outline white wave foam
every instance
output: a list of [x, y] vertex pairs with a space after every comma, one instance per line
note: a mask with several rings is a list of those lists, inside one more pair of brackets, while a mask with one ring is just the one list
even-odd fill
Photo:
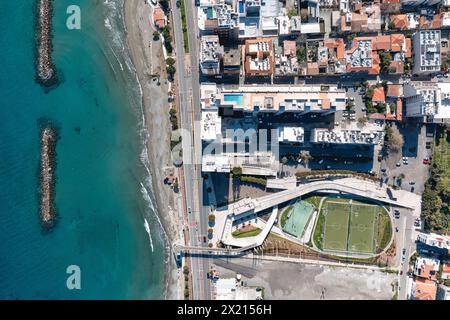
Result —
[[148, 222], [144, 217], [144, 226], [147, 233], [149, 237], [150, 245], [152, 252], [154, 252], [153, 242], [150, 229]]

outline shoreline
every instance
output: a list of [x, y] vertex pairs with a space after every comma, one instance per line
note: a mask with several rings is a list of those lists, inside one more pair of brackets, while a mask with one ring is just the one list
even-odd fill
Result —
[[[151, 76], [152, 72], [156, 69], [165, 70], [165, 63], [162, 69], [158, 60], [151, 58], [155, 53], [153, 46], [149, 43], [155, 42], [152, 39], [153, 30], [150, 21], [150, 5], [141, 0], [124, 0], [123, 7], [125, 32], [127, 39], [126, 43], [141, 90], [141, 100], [144, 124], [147, 135], [146, 149], [149, 162], [153, 198], [155, 202], [156, 214], [160, 220], [166, 236], [166, 245], [165, 282], [164, 299], [177, 299], [177, 288], [176, 269], [171, 254], [171, 245], [178, 236], [177, 221], [174, 222], [170, 212], [175, 203], [173, 191], [164, 184], [164, 167], [171, 166], [170, 153], [170, 133], [167, 97], [167, 86], [164, 82], [165, 78], [161, 76], [161, 85], [156, 85]], [[161, 48], [161, 41], [155, 43]]]

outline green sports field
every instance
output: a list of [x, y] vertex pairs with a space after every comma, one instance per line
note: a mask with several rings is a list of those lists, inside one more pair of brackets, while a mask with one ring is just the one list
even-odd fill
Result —
[[314, 206], [306, 202], [302, 201], [297, 201], [293, 206], [288, 215], [287, 220], [284, 226], [282, 227], [283, 231], [288, 233], [296, 237], [300, 237], [302, 236], [307, 225], [314, 211]]
[[322, 205], [322, 213], [324, 216], [323, 239], [323, 251], [345, 252], [367, 254], [375, 253], [377, 248], [375, 244], [378, 233], [378, 217], [382, 214], [384, 209], [380, 206], [374, 204], [364, 203], [348, 199], [338, 199], [328, 198]]
[[336, 202], [326, 201], [324, 204], [324, 211], [326, 215], [325, 219], [324, 236], [324, 250], [341, 251], [346, 251], [347, 249], [348, 232], [349, 222], [349, 217], [350, 207], [348, 203], [340, 203]]

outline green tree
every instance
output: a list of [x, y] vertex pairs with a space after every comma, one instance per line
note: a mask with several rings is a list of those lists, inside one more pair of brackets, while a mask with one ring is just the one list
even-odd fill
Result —
[[392, 151], [397, 152], [402, 149], [403, 145], [404, 145], [404, 141], [403, 137], [399, 131], [387, 126], [385, 129], [385, 145], [388, 150]]
[[392, 55], [388, 52], [383, 51], [379, 51], [378, 53], [380, 58], [380, 70], [382, 73], [386, 73], [389, 72], [389, 68], [392, 61]]
[[297, 58], [299, 63], [305, 63], [307, 58], [306, 55], [306, 49], [304, 45], [301, 45], [297, 50]]
[[234, 167], [232, 168], [232, 172], [233, 178], [235, 178], [240, 179], [240, 178], [242, 175], [242, 168], [240, 167]]
[[357, 120], [359, 124], [364, 125], [368, 122], [368, 118], [366, 117], [359, 117], [361, 118], [357, 118], [359, 119]]

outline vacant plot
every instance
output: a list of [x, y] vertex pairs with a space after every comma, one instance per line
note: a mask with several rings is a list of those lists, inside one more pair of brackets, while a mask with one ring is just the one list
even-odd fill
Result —
[[[357, 201], [350, 199], [337, 199], [329, 198], [323, 203], [321, 213], [324, 222], [323, 230], [317, 230], [322, 233], [322, 248], [324, 251], [344, 253], [371, 254], [381, 251], [384, 247], [380, 248], [381, 244], [386, 245], [390, 238], [390, 221], [382, 206], [374, 204]], [[385, 215], [388, 219], [383, 219]]]

